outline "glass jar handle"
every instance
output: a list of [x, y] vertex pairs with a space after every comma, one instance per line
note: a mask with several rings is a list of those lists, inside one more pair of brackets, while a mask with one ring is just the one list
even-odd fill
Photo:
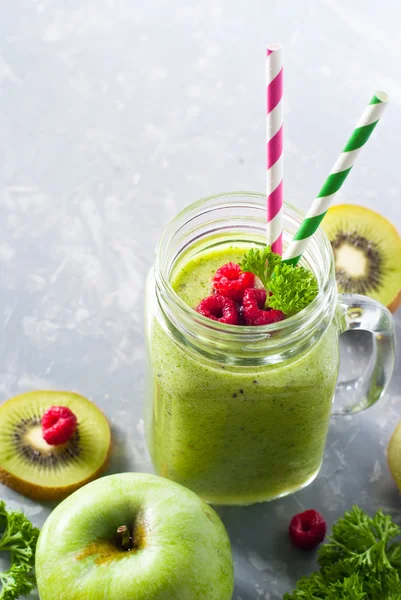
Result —
[[373, 343], [373, 348], [368, 367], [360, 377], [340, 383], [336, 387], [333, 415], [344, 415], [357, 413], [371, 406], [381, 398], [391, 378], [395, 362], [394, 324], [392, 316], [388, 309], [376, 301], [365, 296], [354, 294], [339, 295], [337, 319], [340, 334], [348, 330], [365, 330], [372, 333]]

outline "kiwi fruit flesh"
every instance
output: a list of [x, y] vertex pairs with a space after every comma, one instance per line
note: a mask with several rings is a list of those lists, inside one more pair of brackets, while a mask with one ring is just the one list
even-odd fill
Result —
[[[52, 391], [35, 391], [12, 398], [0, 406], [0, 481], [22, 494], [37, 500], [57, 500], [65, 497], [83, 485], [97, 477], [107, 466], [111, 445], [111, 434], [108, 422], [104, 414], [89, 400], [75, 393]], [[77, 416], [77, 428], [71, 439], [67, 443], [57, 446], [50, 445], [42, 438], [41, 419], [46, 410], [52, 406], [66, 406]]]
[[401, 492], [401, 420], [397, 426], [391, 438], [388, 446], [387, 455], [387, 459], [390, 471], [398, 487]]
[[385, 217], [370, 209], [356, 205], [347, 204], [334, 206], [329, 209], [322, 223], [322, 228], [328, 236], [334, 253], [336, 277], [338, 289], [341, 293], [356, 293], [368, 296], [380, 302], [386, 306], [394, 313], [401, 303], [401, 239], [397, 230]]

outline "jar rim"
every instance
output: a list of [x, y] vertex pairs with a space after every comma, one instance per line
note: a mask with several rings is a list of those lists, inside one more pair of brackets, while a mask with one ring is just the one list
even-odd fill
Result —
[[[198, 313], [184, 302], [174, 289], [161, 264], [161, 257], [165, 248], [173, 239], [175, 234], [198, 215], [212, 209], [209, 205], [218, 200], [245, 200], [245, 204], [241, 202], [242, 206], [249, 206], [263, 211], [266, 199], [265, 195], [250, 191], [235, 191], [211, 195], [192, 203], [177, 214], [168, 224], [164, 230], [156, 249], [155, 267], [155, 275], [156, 283], [163, 292], [164, 299], [175, 303], [178, 312], [210, 331], [212, 329], [219, 332], [223, 335], [236, 336], [242, 336], [262, 334], [272, 334], [279, 330], [282, 334], [286, 330], [298, 329], [302, 323], [309, 321], [312, 316], [319, 308], [333, 283], [334, 265], [334, 259], [332, 249], [329, 241], [323, 230], [319, 228], [314, 235], [314, 246], [319, 248], [324, 265], [324, 277], [320, 276], [319, 292], [315, 299], [304, 309], [280, 322], [266, 325], [252, 326], [237, 326], [214, 321]], [[284, 203], [284, 215], [290, 212], [292, 217], [297, 219], [299, 224], [303, 221], [304, 215], [300, 210], [288, 203]], [[307, 248], [305, 254], [309, 253]]]

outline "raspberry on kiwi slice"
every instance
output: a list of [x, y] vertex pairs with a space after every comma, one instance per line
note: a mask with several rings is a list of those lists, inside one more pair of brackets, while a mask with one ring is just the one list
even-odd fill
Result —
[[370, 209], [356, 205], [337, 205], [329, 209], [322, 223], [322, 227], [330, 241], [334, 252], [337, 286], [340, 293], [359, 293], [370, 297], [380, 302], [386, 306], [394, 313], [401, 303], [401, 238], [395, 227], [388, 220], [378, 213]]
[[[0, 481], [22, 494], [38, 500], [57, 500], [63, 498], [88, 482], [96, 478], [106, 467], [111, 447], [111, 434], [108, 422], [104, 414], [89, 400], [75, 393], [52, 391], [35, 391], [12, 398], [0, 406]], [[71, 438], [66, 443], [59, 445], [49, 445], [43, 438], [41, 420], [45, 412], [52, 406], [64, 406], [69, 408], [77, 418], [77, 426]]]

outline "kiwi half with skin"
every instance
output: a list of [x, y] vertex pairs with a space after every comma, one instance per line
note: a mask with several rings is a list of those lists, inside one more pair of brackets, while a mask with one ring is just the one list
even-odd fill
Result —
[[388, 220], [378, 213], [372, 210], [361, 206], [348, 204], [334, 206], [329, 209], [322, 223], [322, 227], [330, 240], [334, 254], [337, 285], [340, 293], [356, 293], [366, 295], [380, 302], [386, 306], [394, 313], [401, 303], [401, 239], [397, 230]]
[[[75, 393], [52, 391], [35, 391], [12, 398], [0, 406], [0, 481], [22, 494], [38, 500], [57, 500], [65, 497], [88, 482], [96, 478], [106, 467], [111, 447], [111, 434], [108, 422], [104, 414], [89, 400]], [[66, 406], [77, 416], [77, 429], [67, 443], [57, 446], [50, 445], [42, 438], [41, 419], [46, 410], [52, 406]]]

